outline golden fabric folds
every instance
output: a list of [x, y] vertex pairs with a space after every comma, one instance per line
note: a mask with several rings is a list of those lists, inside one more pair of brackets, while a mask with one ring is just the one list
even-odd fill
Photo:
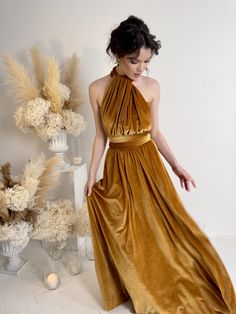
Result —
[[111, 74], [111, 80], [104, 97], [100, 110], [101, 118], [105, 133], [109, 139], [109, 147], [106, 153], [103, 173], [103, 177], [94, 184], [91, 195], [87, 199], [94, 251], [96, 272], [103, 299], [103, 308], [109, 310], [131, 299], [138, 314], [236, 314], [236, 300], [235, 293], [231, 280], [221, 259], [208, 238], [188, 213], [178, 195], [161, 158], [156, 145], [150, 136], [151, 124], [150, 107], [142, 95], [127, 76], [119, 76], [113, 67]]

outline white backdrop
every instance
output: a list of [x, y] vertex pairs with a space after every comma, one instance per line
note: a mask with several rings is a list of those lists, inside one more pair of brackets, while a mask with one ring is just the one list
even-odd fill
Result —
[[[98, 1], [62, 0], [39, 1], [27, 0], [0, 0], [0, 55], [8, 53], [28, 64], [27, 51], [33, 45], [37, 45], [44, 54], [52, 54], [61, 62], [75, 51], [81, 59], [80, 76], [85, 98], [80, 110], [89, 124], [89, 129], [79, 137], [80, 153], [86, 163], [90, 161], [93, 139], [95, 132], [92, 110], [88, 100], [87, 88], [90, 82], [108, 73], [114, 65], [105, 52], [110, 32], [122, 20], [133, 14], [145, 20], [151, 30], [162, 43], [160, 54], [152, 60], [149, 74], [160, 82], [161, 96], [159, 117], [162, 131], [178, 160], [193, 176], [198, 187], [189, 193], [180, 188], [178, 178], [172, 173], [168, 164], [166, 166], [187, 209], [209, 236], [236, 237], [236, 201], [235, 197], [236, 177], [236, 143], [235, 139], [236, 129], [235, 123], [236, 113], [235, 100], [236, 66], [235, 62], [236, 48], [235, 38], [236, 10], [236, 2], [232, 0], [207, 0], [203, 1], [187, 0], [156, 0], [142, 1], [138, 0], [120, 1], [102, 0]], [[27, 159], [43, 150], [47, 150], [47, 145], [41, 143], [39, 138], [21, 133], [14, 124], [13, 115], [16, 106], [11, 97], [6, 95], [6, 88], [3, 84], [7, 77], [2, 62], [0, 68], [0, 163], [11, 161], [14, 172], [18, 173]], [[98, 178], [102, 177], [104, 157], [98, 172]]]

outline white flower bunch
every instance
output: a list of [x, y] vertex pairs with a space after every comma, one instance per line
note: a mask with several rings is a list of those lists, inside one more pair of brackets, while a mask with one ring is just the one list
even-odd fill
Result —
[[45, 204], [46, 194], [49, 189], [54, 186], [57, 181], [58, 173], [54, 170], [60, 160], [56, 157], [46, 159], [45, 155], [41, 154], [37, 159], [30, 160], [25, 166], [22, 176], [12, 176], [10, 170], [11, 166], [10, 163], [6, 163], [0, 166], [0, 241], [10, 241], [11, 244], [16, 246], [26, 244], [28, 241], [36, 219], [37, 213], [37, 209], [42, 207]]
[[68, 236], [72, 234], [76, 221], [76, 214], [73, 208], [71, 200], [62, 199], [54, 201], [47, 201], [45, 207], [38, 210], [37, 220], [35, 226], [34, 224], [34, 229], [31, 234], [31, 238], [40, 240], [42, 239], [46, 239], [49, 241], [58, 241], [67, 240]]
[[63, 125], [69, 134], [71, 134], [74, 136], [79, 136], [81, 132], [85, 131], [87, 124], [84, 120], [83, 116], [80, 114], [76, 113], [71, 110], [63, 110], [62, 114], [63, 120]]
[[45, 118], [48, 113], [50, 106], [50, 102], [40, 97], [38, 97], [33, 100], [29, 101], [23, 108], [24, 116], [25, 121], [27, 126], [35, 128], [37, 128], [44, 125], [45, 123]]
[[87, 236], [91, 236], [90, 222], [89, 217], [87, 204], [86, 200], [83, 204], [82, 208], [78, 210], [77, 220], [75, 228], [76, 233], [80, 236], [82, 237]]
[[29, 235], [32, 229], [32, 225], [24, 221], [18, 221], [20, 222], [12, 223], [7, 223], [0, 227], [0, 240], [3, 241], [9, 241], [11, 245], [16, 246], [23, 246], [23, 248], [27, 244], [29, 239]]
[[[17, 126], [26, 133], [34, 131], [43, 141], [56, 137], [61, 129], [66, 129], [68, 133], [74, 136], [79, 136], [82, 132], [86, 130], [87, 124], [81, 114], [73, 112], [72, 110], [62, 110], [61, 113], [53, 113], [51, 110], [51, 102], [39, 97], [38, 97], [33, 100], [29, 101], [27, 104], [19, 106], [14, 114], [15, 121]], [[63, 99], [67, 100], [70, 94], [69, 88], [63, 84], [59, 84], [62, 88], [63, 94]]]
[[18, 185], [13, 186], [15, 187], [5, 189], [5, 196], [6, 204], [7, 208], [8, 208], [13, 211], [23, 211], [27, 206], [27, 204], [29, 200], [29, 194], [27, 190], [22, 186]]
[[56, 137], [59, 132], [62, 128], [63, 126], [62, 115], [58, 113], [54, 113], [50, 112], [45, 119], [45, 124], [43, 127], [36, 129], [35, 130], [36, 134], [41, 137], [41, 138], [43, 141], [47, 141], [48, 139]]
[[32, 130], [27, 124], [25, 120], [24, 112], [24, 108], [21, 106], [19, 106], [16, 110], [14, 114], [14, 118], [16, 123], [16, 126], [21, 129], [24, 133], [28, 133], [32, 132]]

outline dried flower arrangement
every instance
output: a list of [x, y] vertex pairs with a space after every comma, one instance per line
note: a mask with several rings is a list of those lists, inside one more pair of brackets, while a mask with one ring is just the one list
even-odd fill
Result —
[[32, 239], [52, 241], [53, 242], [58, 242], [65, 241], [70, 235], [77, 234], [82, 237], [90, 234], [90, 227], [87, 213], [87, 209], [83, 206], [78, 213], [75, 211], [70, 200], [66, 199], [61, 199], [54, 201], [47, 201], [45, 208], [39, 209], [34, 228], [31, 234]]
[[89, 216], [88, 211], [87, 201], [84, 201], [83, 205], [79, 210], [77, 214], [77, 218], [74, 229], [77, 234], [82, 237], [86, 236], [90, 236], [91, 238], [91, 233]]
[[25, 166], [22, 177], [13, 178], [11, 175], [11, 167], [10, 163], [6, 163], [0, 167], [0, 172], [1, 176], [0, 181], [0, 241], [5, 241], [9, 240], [13, 246], [26, 246], [36, 220], [38, 208], [42, 208], [44, 206], [47, 193], [50, 188], [57, 182], [59, 172], [53, 171], [60, 160], [56, 157], [46, 159], [44, 154], [41, 154], [37, 159], [29, 161]]
[[22, 177], [12, 177], [10, 171], [11, 167], [10, 163], [6, 163], [0, 167], [0, 241], [4, 241], [9, 240], [12, 245], [17, 246], [25, 246], [30, 238], [40, 240], [45, 239], [49, 241], [54, 241], [58, 242], [66, 240], [70, 235], [77, 234], [82, 237], [87, 235], [91, 235], [86, 201], [78, 212], [75, 211], [70, 200], [62, 199], [51, 201], [46, 201], [46, 197], [48, 190], [54, 186], [58, 179], [58, 172], [54, 171], [59, 159], [55, 157], [46, 159], [43, 153], [37, 159], [29, 161], [25, 166]]
[[[79, 63], [78, 58], [74, 53], [68, 60], [66, 64], [62, 76], [59, 63], [50, 55], [46, 60], [46, 65], [42, 59], [38, 48], [32, 46], [30, 53], [33, 65], [34, 80], [23, 64], [10, 56], [5, 56], [3, 59], [10, 77], [8, 83], [11, 87], [10, 92], [13, 93], [16, 99], [20, 104], [14, 114], [16, 124], [24, 133], [32, 132], [38, 135], [44, 141], [51, 139], [56, 137], [61, 129], [65, 129], [70, 134], [77, 136], [87, 128], [87, 124], [81, 114], [75, 112], [76, 107], [80, 105], [82, 100], [81, 95], [78, 89], [79, 84], [77, 72]], [[47, 69], [45, 72], [45, 64]]]

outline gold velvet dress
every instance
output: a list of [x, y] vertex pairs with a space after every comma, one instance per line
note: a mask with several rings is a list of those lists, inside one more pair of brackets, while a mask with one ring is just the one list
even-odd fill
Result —
[[236, 300], [235, 293], [231, 280], [223, 263], [210, 241], [186, 210], [180, 198], [177, 193], [158, 151], [157, 147], [150, 135], [151, 125], [151, 117], [149, 104], [127, 76], [120, 76], [113, 67], [111, 74], [111, 80], [107, 89], [102, 103], [99, 109], [104, 130], [109, 140], [109, 147], [106, 153], [103, 173], [103, 177], [94, 184], [91, 195], [87, 197], [87, 201], [92, 233], [96, 272], [103, 299], [103, 308], [109, 310], [131, 299], [137, 314], [236, 314]]

